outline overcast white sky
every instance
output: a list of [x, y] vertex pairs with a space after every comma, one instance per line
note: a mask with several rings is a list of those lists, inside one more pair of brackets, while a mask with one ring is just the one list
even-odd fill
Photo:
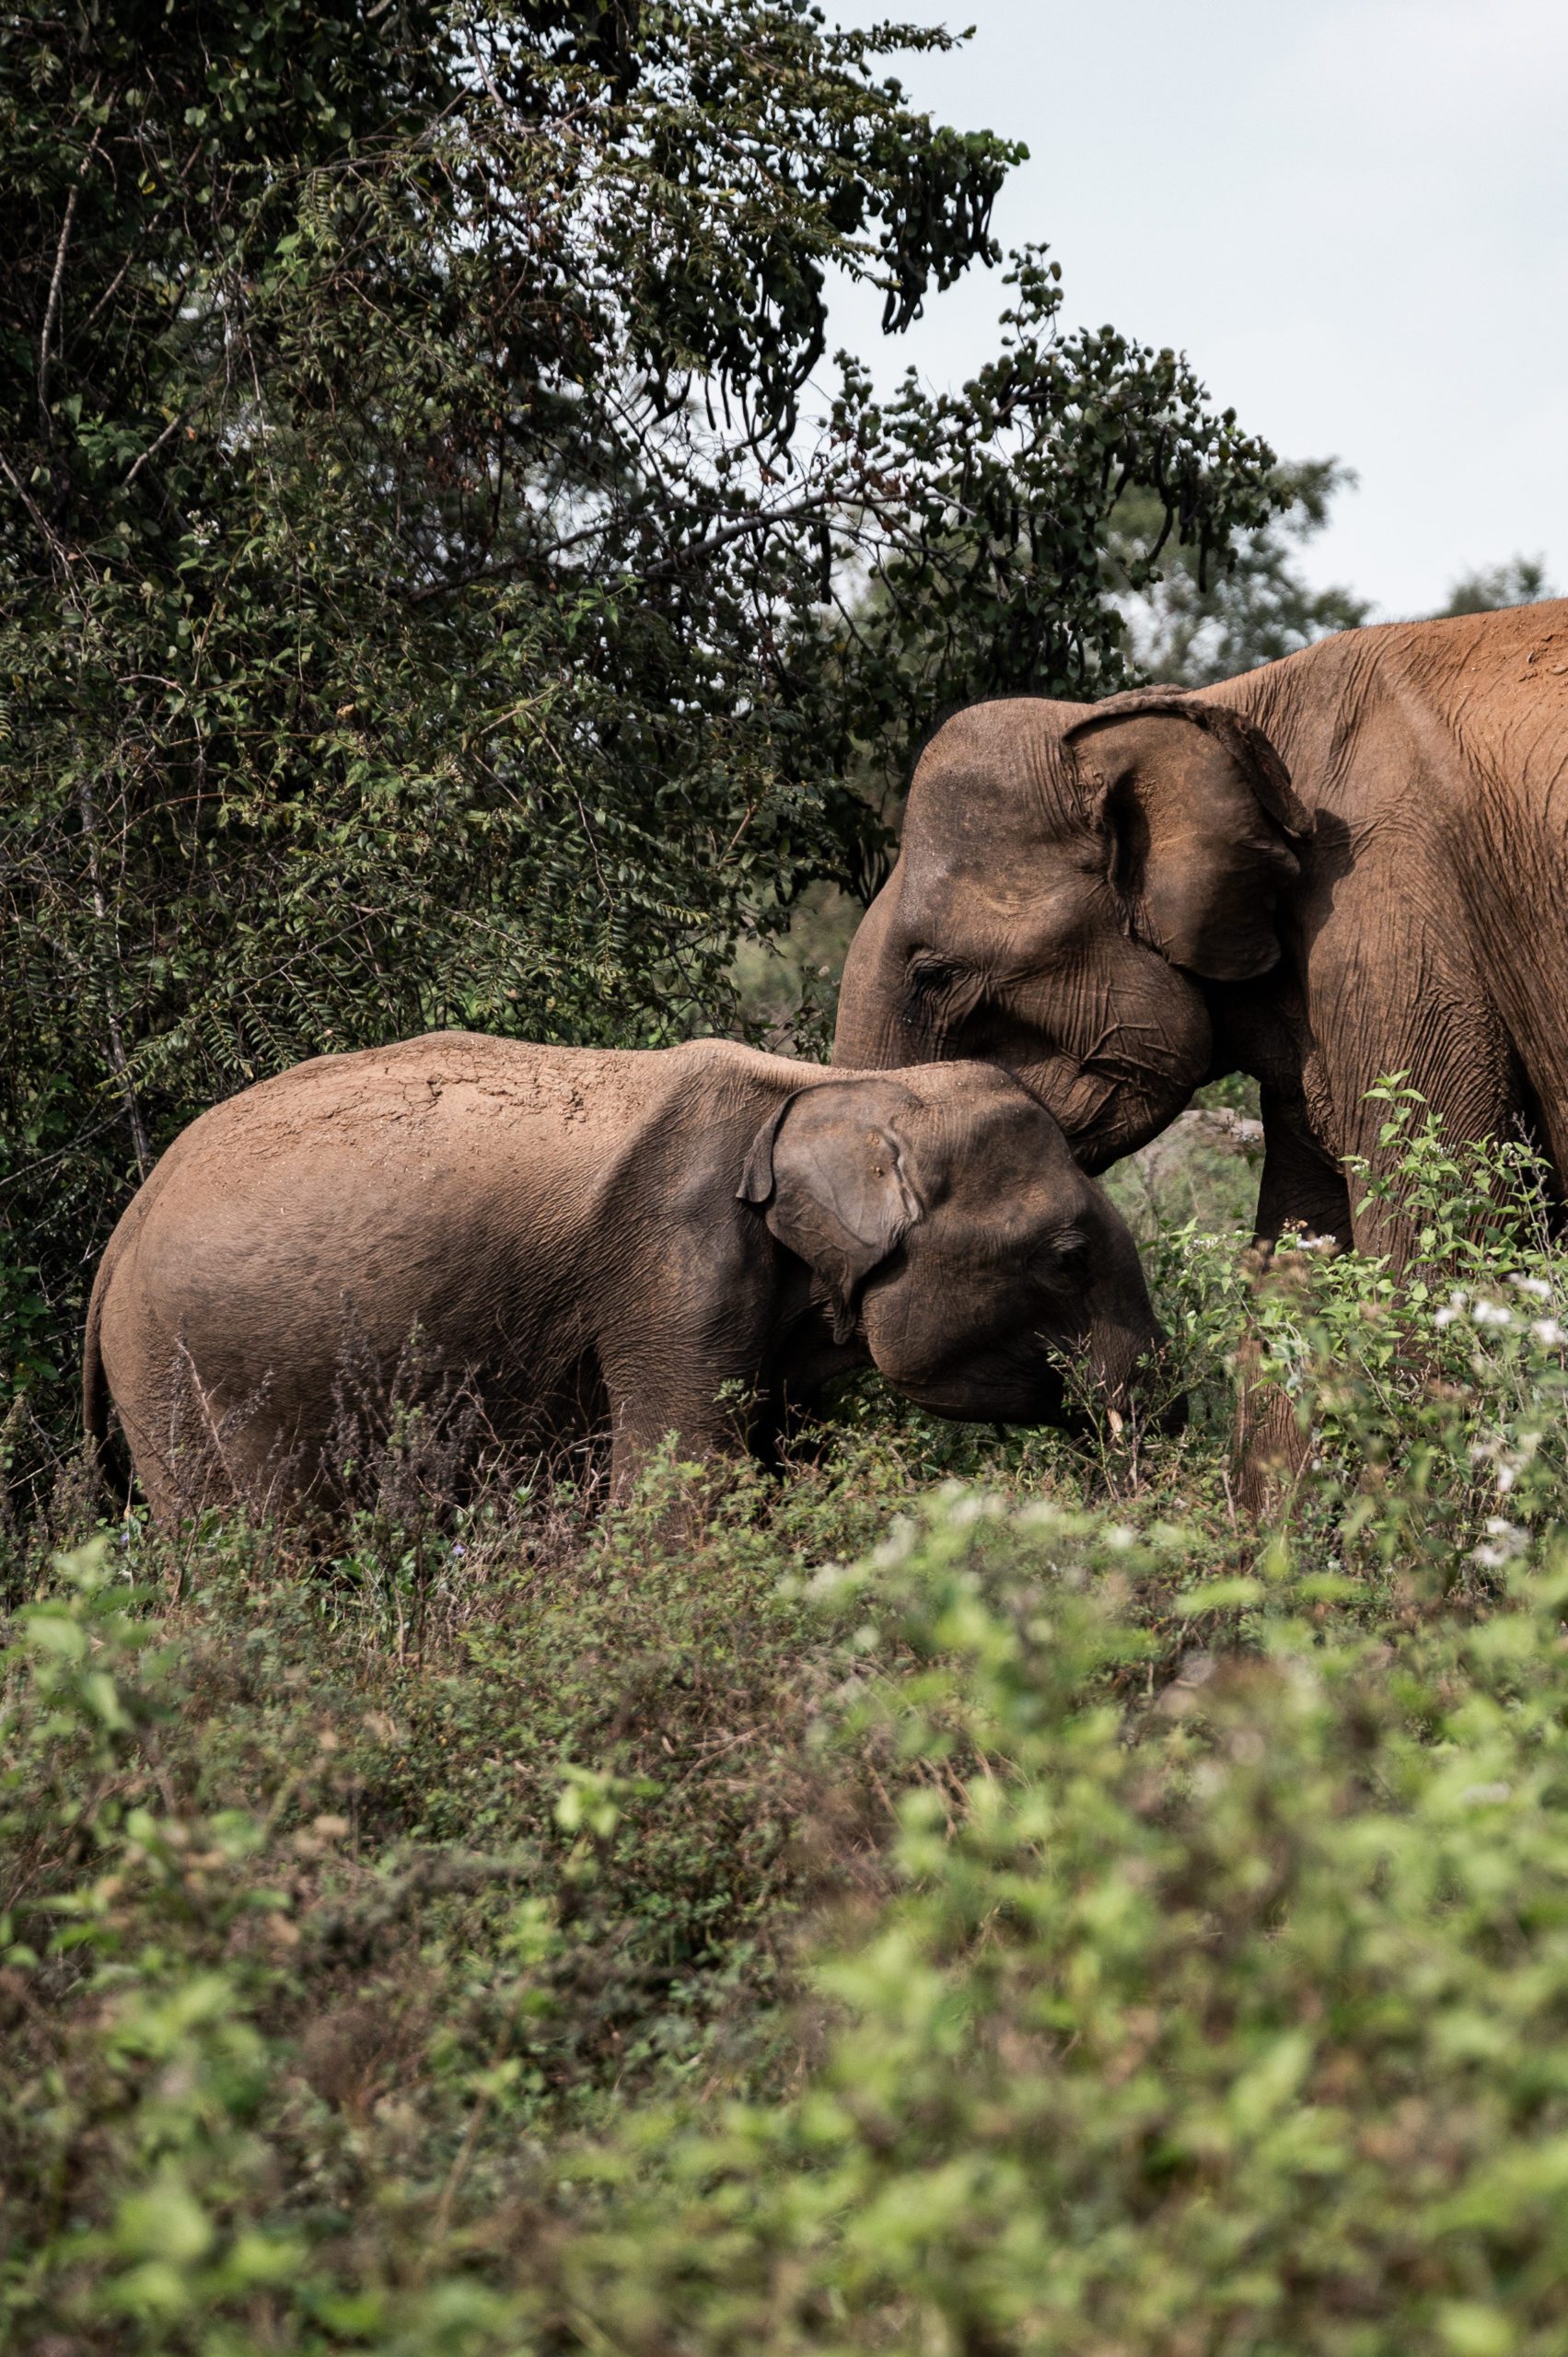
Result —
[[[826, 1], [830, 17], [859, 26], [886, 17], [977, 29], [970, 47], [948, 59], [904, 58], [896, 68], [918, 106], [964, 129], [990, 128], [1029, 145], [998, 203], [994, 228], [1005, 245], [1044, 238], [1063, 265], [1066, 319], [1184, 348], [1216, 401], [1289, 458], [1339, 455], [1361, 477], [1304, 562], [1316, 581], [1344, 580], [1391, 616], [1430, 610], [1460, 572], [1521, 553], [1544, 556], [1556, 586], [1568, 580], [1568, 0], [979, 0]], [[976, 272], [940, 299], [901, 341], [878, 337], [876, 304], [850, 290], [836, 306], [834, 327], [889, 382], [912, 360], [934, 382], [960, 381], [994, 347], [1001, 273]]]

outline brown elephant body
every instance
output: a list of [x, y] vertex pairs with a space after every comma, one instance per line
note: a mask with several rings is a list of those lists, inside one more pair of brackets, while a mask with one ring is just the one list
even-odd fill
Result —
[[667, 1434], [700, 1453], [748, 1436], [765, 1451], [791, 1401], [808, 1405], [830, 1378], [867, 1361], [940, 1412], [1049, 1421], [1063, 1406], [1051, 1345], [1085, 1347], [1114, 1397], [1157, 1335], [1131, 1237], [1028, 1091], [993, 1067], [954, 1065], [902, 1076], [825, 1072], [714, 1040], [654, 1053], [537, 1048], [456, 1032], [309, 1062], [214, 1108], [176, 1140], [125, 1213], [108, 1248], [90, 1302], [84, 1386], [88, 1431], [102, 1436], [111, 1395], [145, 1492], [159, 1517], [237, 1495], [262, 1507], [332, 1490], [346, 1385], [385, 1410], [397, 1388], [466, 1386], [502, 1443], [608, 1423], [618, 1487]]
[[1457, 1143], [1530, 1127], [1561, 1178], [1568, 1178], [1568, 601], [1469, 617], [1356, 630], [1196, 693], [1151, 689], [1089, 706], [1019, 698], [968, 708], [937, 730], [916, 766], [899, 866], [856, 935], [846, 969], [835, 1055], [861, 1068], [947, 1055], [993, 1057], [1021, 1074], [1058, 1116], [1086, 1167], [1098, 1171], [1162, 1130], [1205, 1081], [1239, 1069], [1260, 1080], [1266, 1146], [1257, 1228], [1265, 1240], [1292, 1222], [1400, 1256], [1410, 1242], [1397, 1217], [1351, 1204], [1343, 1157], [1377, 1158], [1382, 1108], [1365, 1099], [1381, 1075], [1404, 1072]]

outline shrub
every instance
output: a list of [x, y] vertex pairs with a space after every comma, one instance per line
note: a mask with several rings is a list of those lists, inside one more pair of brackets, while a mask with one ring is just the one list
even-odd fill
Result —
[[[1167, 1237], [1155, 1275], [1199, 1405], [1188, 1438], [1125, 1457], [932, 1424], [862, 1386], [782, 1483], [661, 1462], [635, 1508], [593, 1519], [585, 1492], [525, 1482], [455, 1504], [385, 1482], [325, 1554], [235, 1522], [160, 1539], [129, 1522], [50, 1569], [13, 1542], [14, 1614], [0, 1706], [0, 2164], [6, 2187], [0, 2317], [18, 2350], [462, 2351], [462, 2357], [907, 2350], [1074, 2357], [1546, 2357], [1568, 2334], [1562, 2187], [1568, 2142], [1568, 1840], [1562, 1693], [1568, 1606], [1560, 1275], [1530, 1157], [1511, 1147], [1452, 1153], [1390, 1083], [1399, 1202], [1423, 1256], [1408, 1272], [1291, 1245], [1255, 1292], [1220, 1238]], [[1230, 1355], [1249, 1333], [1295, 1406], [1310, 1457], [1287, 1521], [1260, 1531], [1225, 1492]]]
[[900, 1804], [895, 1861], [905, 1889], [819, 1962], [815, 1983], [839, 2022], [807, 2090], [783, 2110], [756, 2107], [652, 2135], [658, 2234], [645, 2191], [576, 2261], [573, 2290], [617, 2349], [1340, 2351], [1554, 2350], [1568, 2325], [1568, 2235], [1561, 2197], [1568, 2146], [1568, 1752], [1561, 1701], [1568, 1551], [1548, 1549], [1485, 1617], [1449, 1614], [1426, 1592], [1400, 1633], [1365, 1630], [1337, 1609], [1343, 1584], [1278, 1551], [1261, 1576], [1191, 1585], [1175, 1609], [1207, 1635], [1153, 1699], [1110, 1700], [1107, 1686], [1154, 1652], [1140, 1602], [1188, 1560], [1180, 1533], [1132, 1534], [970, 1495], [943, 1502], [852, 1582], [888, 1635], [925, 1658], [918, 1676], [880, 1680], [858, 1711], [931, 1770], [968, 1756], [963, 1772], [913, 1782]]
[[308, 1557], [282, 1533], [214, 1522], [168, 1543], [131, 1523], [40, 1572], [0, 1666], [0, 2340], [171, 2351], [257, 2345], [470, 2346], [466, 2277], [478, 2235], [490, 2261], [540, 2180], [542, 2140], [604, 2125], [641, 2089], [762, 2084], [798, 2069], [778, 2010], [798, 1922], [833, 1891], [875, 1885], [894, 1759], [817, 1749], [810, 1729], [862, 1659], [855, 1616], [780, 1585], [791, 1561], [866, 1542], [896, 1496], [928, 1474], [911, 1433], [903, 1455], [867, 1437], [775, 1492], [749, 1471], [722, 1482], [670, 1462], [654, 1469], [644, 1504], [588, 1532], [570, 1496], [482, 1497], [417, 1565], [402, 1532], [368, 1515], [334, 1558]]

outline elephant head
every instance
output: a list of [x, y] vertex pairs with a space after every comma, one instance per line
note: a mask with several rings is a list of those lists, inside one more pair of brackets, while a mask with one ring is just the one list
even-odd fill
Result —
[[1265, 974], [1281, 957], [1280, 902], [1299, 874], [1297, 851], [1312, 826], [1274, 749], [1259, 730], [1226, 709], [1163, 691], [1144, 691], [1090, 706], [1029, 699], [1003, 700], [966, 709], [940, 727], [916, 765], [898, 866], [855, 936], [845, 969], [834, 1061], [863, 1069], [977, 1056], [1016, 1071], [1059, 1120], [1084, 1167], [1099, 1171], [1165, 1128], [1208, 1074], [1213, 1049], [1204, 982], [1235, 982]]
[[1102, 1190], [1076, 1166], [1057, 1124], [1020, 1082], [993, 1066], [964, 1062], [904, 1074], [819, 1081], [790, 1096], [755, 1137], [738, 1193], [761, 1212], [774, 1238], [811, 1270], [841, 1344], [858, 1340], [892, 1386], [935, 1412], [961, 1419], [1049, 1422], [1073, 1420], [1063, 1363], [1079, 1357], [1113, 1407], [1128, 1406], [1139, 1369], [1162, 1344], [1132, 1237]]

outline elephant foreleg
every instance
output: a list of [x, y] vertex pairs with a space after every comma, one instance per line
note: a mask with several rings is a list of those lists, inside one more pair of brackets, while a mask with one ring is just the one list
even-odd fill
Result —
[[1343, 1249], [1353, 1241], [1353, 1219], [1350, 1191], [1343, 1167], [1317, 1140], [1308, 1123], [1304, 1100], [1267, 1087], [1260, 1095], [1264, 1133], [1264, 1156], [1256, 1221], [1255, 1242], [1272, 1247], [1287, 1226], [1297, 1226], [1312, 1236], [1331, 1236]]
[[750, 1445], [755, 1406], [750, 1386], [723, 1363], [703, 1361], [699, 1366], [682, 1366], [673, 1380], [670, 1367], [608, 1369], [612, 1429], [611, 1492], [618, 1504], [629, 1499], [651, 1459], [669, 1443], [678, 1460], [714, 1461], [744, 1455]]
[[[1342, 1155], [1363, 1159], [1375, 1178], [1398, 1182], [1400, 1145], [1384, 1138], [1391, 1109], [1387, 1098], [1368, 1092], [1394, 1074], [1418, 1095], [1449, 1150], [1512, 1133], [1520, 1106], [1519, 1070], [1512, 1045], [1489, 993], [1463, 917], [1429, 876], [1410, 878], [1404, 894], [1367, 889], [1336, 902], [1334, 928], [1319, 937], [1313, 954], [1310, 1021], [1330, 1097], [1334, 1142]], [[1419, 1218], [1397, 1182], [1391, 1192], [1353, 1184], [1355, 1248], [1402, 1269], [1415, 1255]]]

